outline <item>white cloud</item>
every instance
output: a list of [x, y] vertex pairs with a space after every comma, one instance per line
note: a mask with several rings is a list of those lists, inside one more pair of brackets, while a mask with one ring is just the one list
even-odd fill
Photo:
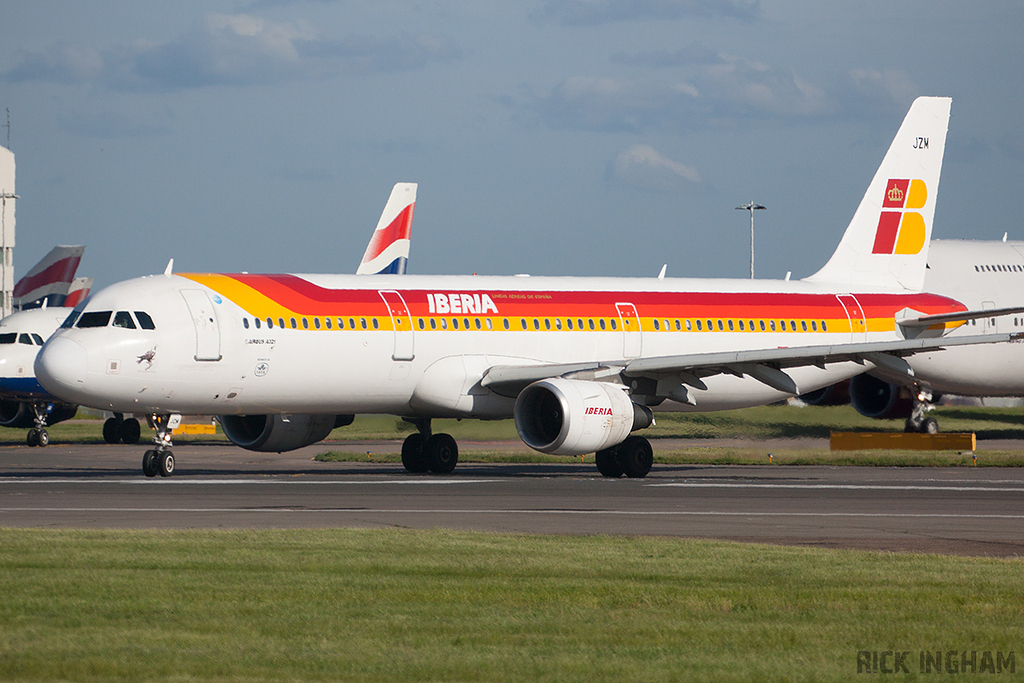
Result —
[[226, 84], [239, 85], [261, 84], [333, 76], [346, 73], [406, 70], [421, 67], [432, 61], [450, 60], [458, 56], [458, 50], [446, 39], [428, 35], [381, 38], [352, 35], [341, 39], [324, 38], [313, 25], [302, 22], [278, 22], [247, 14], [208, 14], [181, 35], [166, 42], [140, 40], [102, 50], [57, 45], [47, 51], [18, 53], [16, 65], [3, 75], [10, 81], [100, 82], [118, 90], [174, 90]]
[[675, 191], [701, 183], [701, 177], [696, 169], [672, 160], [664, 156], [650, 145], [636, 144], [618, 154], [612, 163], [610, 170], [613, 177], [627, 184], [637, 187], [662, 191]]

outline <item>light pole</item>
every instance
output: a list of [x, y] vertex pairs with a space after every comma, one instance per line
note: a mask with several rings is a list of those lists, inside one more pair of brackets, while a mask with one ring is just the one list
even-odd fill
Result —
[[753, 214], [754, 210], [766, 210], [766, 206], [755, 204], [752, 200], [748, 204], [736, 207], [737, 210], [749, 210], [750, 214], [750, 278], [754, 280], [754, 221]]

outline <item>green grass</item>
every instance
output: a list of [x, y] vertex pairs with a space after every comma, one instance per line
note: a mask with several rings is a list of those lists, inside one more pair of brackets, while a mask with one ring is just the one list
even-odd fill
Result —
[[273, 531], [69, 531], [0, 529], [0, 680], [129, 680], [520, 681], [843, 680], [854, 677], [859, 650], [909, 650], [914, 672], [919, 650], [1019, 651], [1024, 634], [1024, 578], [1020, 561], [840, 551], [653, 538], [528, 536], [445, 531], [359, 530]]

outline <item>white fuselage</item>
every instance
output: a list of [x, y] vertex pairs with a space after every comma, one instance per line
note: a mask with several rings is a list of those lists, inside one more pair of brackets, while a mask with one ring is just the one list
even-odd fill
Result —
[[17, 312], [0, 319], [0, 398], [48, 399], [52, 398], [37, 382], [33, 368], [36, 357], [44, 343], [70, 313], [71, 309], [50, 307], [33, 309]]
[[[925, 314], [964, 310], [957, 302], [929, 294], [883, 291], [839, 295], [824, 285], [806, 282], [591, 278], [384, 276], [372, 278], [341, 275], [208, 275], [149, 276], [116, 284], [93, 295], [73, 327], [56, 331], [35, 368], [44, 386], [68, 400], [115, 412], [207, 414], [310, 414], [389, 413], [406, 416], [511, 417], [515, 399], [483, 388], [479, 383], [490, 367], [590, 361], [621, 365], [632, 358], [899, 339], [893, 316], [905, 308]], [[706, 378], [707, 389], [691, 391], [697, 404], [676, 409], [719, 410], [772, 402], [787, 395], [750, 377], [719, 374]], [[866, 366], [847, 362], [792, 368], [789, 372], [803, 391], [818, 388], [862, 372]], [[151, 315], [154, 329], [144, 329], [137, 312]]]
[[[1024, 306], [1024, 242], [1008, 242], [954, 240], [933, 240], [930, 245], [924, 290], [959, 300], [971, 310], [1007, 308]], [[952, 347], [941, 352], [918, 354], [908, 359], [918, 381], [937, 392], [971, 396], [1024, 396], [1024, 340], [1015, 340], [1005, 344], [986, 345], [982, 347]], [[952, 332], [950, 336], [1024, 332], [1024, 314], [977, 319]]]

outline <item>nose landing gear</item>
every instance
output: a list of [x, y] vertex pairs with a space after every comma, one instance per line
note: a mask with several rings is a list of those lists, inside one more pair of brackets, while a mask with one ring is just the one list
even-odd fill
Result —
[[32, 404], [33, 411], [34, 427], [30, 429], [27, 435], [27, 446], [32, 447], [38, 446], [43, 447], [48, 446], [49, 438], [48, 433], [45, 428], [47, 425], [47, 413], [48, 403], [36, 402]]
[[175, 469], [175, 463], [172, 451], [171, 432], [180, 424], [181, 416], [177, 414], [165, 415], [152, 415], [147, 418], [150, 426], [157, 431], [153, 441], [155, 448], [146, 451], [143, 458], [142, 467], [143, 472], [146, 477], [170, 477]]

